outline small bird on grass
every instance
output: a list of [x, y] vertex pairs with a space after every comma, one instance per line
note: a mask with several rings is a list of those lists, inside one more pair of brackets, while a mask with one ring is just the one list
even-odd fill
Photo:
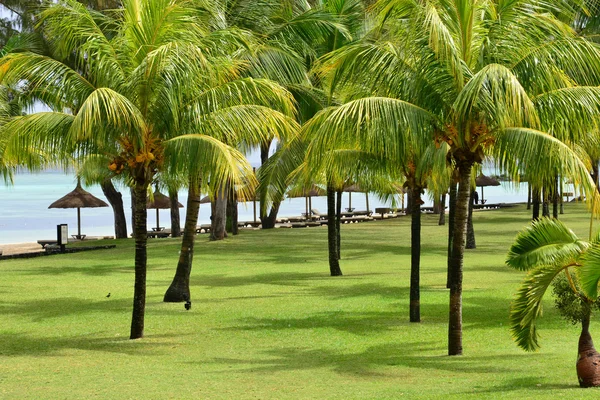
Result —
[[109, 298], [111, 295], [110, 291], [106, 296], [106, 298]]
[[188, 310], [192, 309], [191, 308], [191, 301], [187, 300], [189, 301], [186, 301], [185, 305], [185, 309]]

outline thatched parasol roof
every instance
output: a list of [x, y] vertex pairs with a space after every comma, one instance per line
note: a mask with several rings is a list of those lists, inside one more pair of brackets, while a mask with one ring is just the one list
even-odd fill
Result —
[[48, 208], [87, 208], [108, 207], [107, 203], [91, 194], [83, 189], [78, 182], [76, 189], [59, 199], [52, 203]]
[[500, 182], [497, 179], [480, 174], [476, 179], [476, 186], [480, 187], [487, 186], [500, 186]]
[[[155, 191], [153, 195], [153, 202], [149, 199], [147, 203], [147, 209], [170, 209], [171, 205], [170, 198], [167, 196], [157, 191]], [[178, 202], [178, 207], [183, 208], [182, 204]]]
[[291, 198], [303, 197], [307, 197], [324, 196], [328, 193], [323, 189], [313, 184], [310, 190], [295, 188], [291, 190], [287, 193], [287, 196]]
[[357, 184], [352, 184], [354, 185], [351, 185], [344, 187], [343, 192], [353, 193], [356, 192], [367, 192], [367, 191], [363, 189]]
[[200, 204], [204, 204], [211, 203], [211, 201], [210, 196], [206, 195], [207, 196], [202, 197], [200, 201]]

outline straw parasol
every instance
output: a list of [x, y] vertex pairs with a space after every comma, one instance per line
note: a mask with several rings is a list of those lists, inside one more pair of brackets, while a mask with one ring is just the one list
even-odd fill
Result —
[[307, 218], [310, 214], [310, 210], [312, 209], [312, 197], [326, 196], [327, 192], [325, 190], [313, 184], [310, 189], [294, 188], [287, 193], [288, 198], [294, 198], [305, 197], [305, 202], [306, 212]]
[[368, 191], [362, 189], [359, 185], [355, 184], [347, 186], [342, 190], [345, 192], [349, 193], [349, 204], [348, 211], [352, 212], [352, 205], [351, 201], [352, 197], [351, 198], [352, 193], [356, 192], [360, 192], [360, 193], [364, 192], [366, 196], [366, 207], [368, 212], [369, 210], [369, 206]]
[[86, 236], [81, 235], [81, 225], [80, 208], [87, 208], [108, 207], [107, 203], [91, 194], [83, 189], [82, 189], [79, 179], [76, 188], [71, 192], [51, 204], [48, 208], [60, 208], [64, 209], [69, 208], [77, 208], [77, 222], [78, 232], [76, 236], [77, 239], [81, 239]]
[[[153, 200], [148, 199], [146, 206], [147, 209], [156, 209], [156, 231], [160, 231], [159, 216], [159, 209], [170, 209], [171, 205], [170, 198], [167, 196], [159, 192], [157, 187], [153, 195]], [[178, 207], [183, 208], [182, 204], [178, 202]]]
[[484, 196], [484, 192], [483, 187], [486, 186], [500, 186], [500, 182], [497, 179], [480, 174], [476, 179], [476, 185], [477, 187], [481, 187], [481, 203], [483, 204], [485, 203]]

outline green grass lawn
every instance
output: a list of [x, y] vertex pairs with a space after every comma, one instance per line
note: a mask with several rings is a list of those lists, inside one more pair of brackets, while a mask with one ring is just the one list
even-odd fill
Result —
[[[464, 281], [464, 357], [446, 357], [448, 293], [445, 287], [447, 226], [437, 226], [437, 216], [427, 215], [423, 218], [422, 293], [422, 324], [408, 323], [408, 291], [410, 256], [409, 218], [342, 226], [342, 277], [328, 277], [325, 228], [248, 231], [226, 241], [209, 242], [206, 236], [198, 236], [191, 282], [193, 309], [186, 311], [182, 303], [164, 304], [161, 299], [174, 273], [178, 252], [177, 239], [149, 240], [148, 287], [145, 339], [128, 341], [133, 285], [133, 241], [117, 241], [117, 249], [0, 262], [0, 399], [168, 399], [286, 399], [506, 398], [510, 399], [593, 398], [600, 395], [598, 389], [579, 389], [575, 369], [579, 328], [560, 319], [549, 296], [539, 325], [542, 349], [536, 353], [525, 353], [512, 342], [507, 326], [509, 303], [524, 274], [503, 266], [504, 257], [516, 233], [530, 222], [524, 206], [474, 214], [478, 249], [466, 251]], [[583, 205], [567, 204], [562, 218], [580, 237], [587, 238], [589, 221]], [[600, 339], [600, 324], [592, 321], [591, 333]]]

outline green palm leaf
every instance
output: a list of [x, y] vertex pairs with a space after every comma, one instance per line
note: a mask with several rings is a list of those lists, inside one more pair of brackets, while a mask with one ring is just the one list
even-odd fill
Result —
[[543, 265], [531, 271], [521, 285], [513, 302], [512, 300], [509, 320], [512, 336], [520, 347], [527, 351], [533, 351], [539, 348], [538, 340], [538, 336], [535, 323], [537, 318], [542, 315], [542, 299], [546, 291], [554, 278], [563, 270], [563, 266], [559, 265]]
[[579, 240], [577, 236], [560, 221], [554, 219], [542, 218], [518, 234], [508, 253], [506, 264], [511, 267], [520, 270], [528, 270], [543, 265], [564, 265], [576, 259], [587, 247], [587, 243]]
[[579, 268], [579, 275], [581, 288], [588, 298], [593, 299], [598, 298], [598, 284], [600, 280], [600, 246], [597, 241], [596, 241], [582, 258], [583, 267]]

